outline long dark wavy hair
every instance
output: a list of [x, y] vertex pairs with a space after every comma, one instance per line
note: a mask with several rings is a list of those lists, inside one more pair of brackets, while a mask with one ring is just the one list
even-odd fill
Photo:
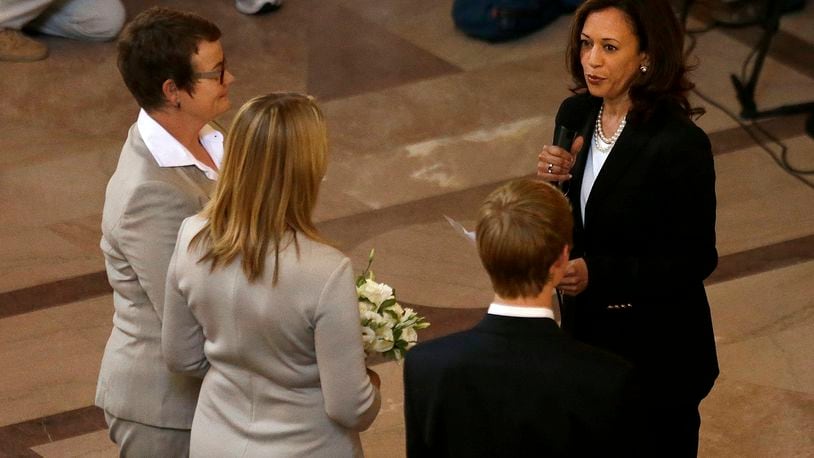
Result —
[[677, 107], [689, 117], [698, 116], [704, 113], [704, 108], [693, 108], [690, 104], [687, 95], [695, 86], [688, 78], [687, 74], [694, 68], [687, 64], [684, 54], [684, 33], [675, 14], [667, 0], [586, 0], [574, 13], [566, 55], [566, 63], [574, 84], [571, 90], [577, 94], [588, 90], [580, 57], [581, 32], [587, 18], [591, 13], [609, 8], [616, 8], [624, 13], [638, 38], [640, 50], [649, 56], [649, 66], [646, 73], [639, 73], [632, 83], [629, 93], [632, 104], [630, 115], [632, 119], [648, 119], [659, 105], [667, 103]]

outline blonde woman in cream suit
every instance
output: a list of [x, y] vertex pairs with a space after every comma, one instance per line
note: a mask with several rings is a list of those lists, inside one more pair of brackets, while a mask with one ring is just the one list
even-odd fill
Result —
[[227, 137], [225, 157], [215, 195], [203, 212], [184, 221], [168, 271], [162, 343], [165, 359], [172, 370], [204, 377], [192, 428], [191, 457], [351, 457], [363, 455], [358, 434], [372, 423], [380, 407], [377, 375], [365, 368], [353, 273], [349, 259], [323, 241], [310, 218], [326, 167], [327, 137], [321, 112], [309, 97], [288, 93], [275, 93], [250, 100], [238, 113]]

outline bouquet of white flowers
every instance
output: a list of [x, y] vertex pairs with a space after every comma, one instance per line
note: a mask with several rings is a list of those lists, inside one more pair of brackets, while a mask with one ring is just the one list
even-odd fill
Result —
[[402, 308], [395, 298], [395, 291], [389, 285], [376, 282], [374, 273], [370, 268], [374, 258], [375, 250], [371, 250], [365, 271], [357, 277], [356, 284], [364, 348], [367, 355], [378, 353], [382, 354], [385, 358], [398, 361], [403, 359], [405, 352], [415, 345], [418, 339], [417, 331], [429, 327], [430, 323], [410, 308]]

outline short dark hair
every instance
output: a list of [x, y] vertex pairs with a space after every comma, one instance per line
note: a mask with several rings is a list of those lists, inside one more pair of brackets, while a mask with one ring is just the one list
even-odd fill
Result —
[[566, 245], [571, 246], [573, 222], [570, 206], [566, 198], [558, 189], [540, 180], [525, 178], [515, 180], [503, 185], [491, 193], [480, 207], [476, 233], [478, 251], [483, 265], [490, 277], [495, 293], [504, 298], [536, 297], [550, 280], [550, 268], [557, 261]]
[[633, 82], [629, 92], [632, 105], [630, 112], [633, 118], [648, 118], [660, 103], [671, 102], [677, 105], [688, 117], [703, 113], [704, 109], [691, 107], [686, 94], [695, 86], [687, 77], [687, 73], [692, 69], [686, 62], [684, 55], [684, 32], [673, 9], [667, 0], [586, 0], [574, 13], [566, 55], [567, 65], [574, 84], [572, 92], [584, 92], [587, 87], [580, 57], [581, 32], [588, 16], [594, 12], [611, 8], [615, 8], [623, 12], [638, 39], [640, 49], [650, 57], [650, 64], [646, 73], [641, 73]]
[[195, 80], [191, 62], [192, 55], [198, 52], [198, 45], [201, 41], [214, 42], [221, 38], [221, 31], [215, 24], [204, 18], [195, 14], [161, 7], [152, 7], [138, 14], [125, 28], [118, 43], [118, 67], [126, 85], [140, 106], [147, 111], [163, 107], [166, 103], [161, 85], [170, 78], [178, 88], [192, 94]]

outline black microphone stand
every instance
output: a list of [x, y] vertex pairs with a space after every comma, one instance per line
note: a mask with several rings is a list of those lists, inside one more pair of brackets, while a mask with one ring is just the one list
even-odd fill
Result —
[[[770, 117], [791, 115], [801, 113], [809, 113], [806, 123], [806, 133], [814, 139], [814, 101], [796, 104], [787, 105], [765, 110], [759, 110], [754, 97], [756, 85], [766, 56], [768, 52], [773, 38], [779, 29], [780, 19], [783, 13], [783, 2], [776, 0], [766, 0], [766, 9], [764, 14], [754, 23], [731, 25], [719, 22], [717, 25], [739, 27], [753, 25], [758, 25], [763, 29], [763, 33], [756, 46], [755, 62], [750, 76], [747, 81], [741, 81], [735, 74], [729, 75], [735, 89], [737, 98], [741, 106], [740, 116], [745, 119], [757, 119]], [[685, 0], [680, 12], [681, 20], [686, 21], [689, 10], [695, 0]]]

